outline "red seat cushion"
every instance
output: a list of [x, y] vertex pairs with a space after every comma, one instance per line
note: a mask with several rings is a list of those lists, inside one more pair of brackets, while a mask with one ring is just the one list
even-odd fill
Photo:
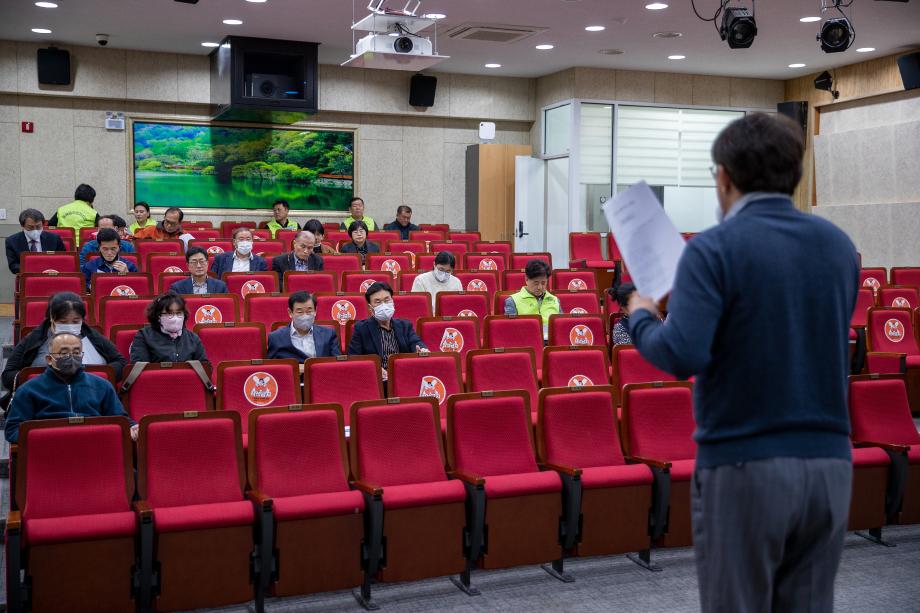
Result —
[[615, 266], [615, 262], [610, 260], [586, 260], [586, 267], [593, 268], [612, 268]]
[[691, 459], [689, 460], [681, 460], [673, 461], [670, 471], [672, 481], [688, 481], [691, 479], [695, 466], [695, 460]]
[[274, 515], [277, 521], [286, 521], [336, 516], [360, 513], [364, 510], [364, 502], [363, 495], [358, 490], [350, 490], [346, 491], [274, 498]]
[[868, 448], [855, 448], [852, 450], [853, 462], [854, 467], [888, 465], [890, 461], [889, 457], [885, 451], [879, 448]]
[[646, 484], [651, 484], [653, 480], [651, 471], [645, 464], [636, 464], [632, 465], [620, 465], [583, 468], [581, 479], [584, 489], [593, 489], [619, 487]]
[[906, 355], [906, 366], [910, 368], [913, 367], [920, 367], [920, 355]]
[[920, 464], [920, 445], [915, 445], [910, 448], [908, 455], [908, 459], [910, 464]]
[[445, 481], [413, 484], [385, 487], [383, 493], [384, 508], [391, 510], [414, 507], [438, 505], [461, 502], [465, 500], [465, 489], [462, 482], [458, 480]]
[[240, 501], [171, 507], [154, 508], [154, 524], [157, 532], [175, 532], [206, 529], [221, 528], [251, 524], [253, 520], [253, 504], [248, 501]]
[[128, 537], [135, 535], [137, 522], [135, 514], [131, 511], [39, 519], [25, 519], [25, 536], [28, 543], [32, 545], [52, 544], [113, 538]]
[[485, 490], [487, 498], [500, 498], [560, 492], [562, 487], [561, 480], [557, 473], [552, 471], [510, 474], [495, 476], [486, 476], [485, 481]]

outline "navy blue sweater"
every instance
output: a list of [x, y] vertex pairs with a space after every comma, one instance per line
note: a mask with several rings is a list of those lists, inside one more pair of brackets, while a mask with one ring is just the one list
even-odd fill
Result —
[[669, 301], [667, 321], [663, 324], [643, 309], [630, 316], [630, 333], [641, 354], [656, 366], [681, 378], [697, 375], [694, 394], [698, 467], [706, 467], [774, 457], [825, 457], [850, 458], [849, 425], [847, 405], [848, 329], [857, 294], [859, 267], [854, 246], [842, 231], [819, 217], [799, 212], [788, 198], [755, 199], [728, 221], [691, 239], [681, 259]]

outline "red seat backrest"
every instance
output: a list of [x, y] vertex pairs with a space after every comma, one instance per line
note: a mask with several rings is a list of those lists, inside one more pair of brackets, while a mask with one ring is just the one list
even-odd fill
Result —
[[142, 325], [147, 324], [146, 309], [153, 297], [149, 296], [103, 296], [100, 300], [98, 320], [104, 335], [108, 336], [112, 326], [119, 324], [138, 324]]
[[920, 267], [893, 267], [891, 270], [891, 278], [890, 280], [893, 285], [907, 285], [916, 287], [920, 287]]
[[253, 237], [255, 241], [259, 242], [272, 240], [271, 233], [267, 228], [258, 228], [252, 230]]
[[393, 280], [392, 275], [388, 272], [375, 272], [350, 271], [342, 273], [342, 291], [352, 293], [359, 293], [363, 294], [374, 282], [384, 282], [393, 285]]
[[220, 221], [220, 232], [222, 237], [232, 237], [233, 230], [240, 227], [245, 227], [253, 230], [257, 228], [257, 223], [254, 221], [230, 220]]
[[[217, 229], [201, 227], [189, 227], [188, 224], [183, 223], [183, 229], [188, 232], [193, 233], [196, 241], [203, 241], [211, 239], [221, 239], [220, 231]], [[190, 240], [190, 247], [192, 243]]]
[[397, 354], [388, 360], [388, 396], [393, 397], [434, 397], [440, 406], [444, 406], [448, 396], [464, 391], [460, 362], [460, 355], [456, 353], [442, 353], [438, 352], [420, 356], [413, 354]]
[[455, 242], [448, 240], [443, 241], [432, 241], [429, 246], [429, 251], [434, 254], [444, 251], [452, 253], [458, 262], [462, 261], [466, 253], [470, 251], [469, 245], [465, 242]]
[[254, 293], [272, 293], [280, 291], [277, 272], [271, 271], [263, 271], [259, 272], [229, 272], [224, 274], [222, 280], [227, 284], [229, 293], [238, 294], [244, 298], [249, 294]]
[[94, 273], [92, 277], [91, 292], [95, 298], [97, 305], [103, 296], [153, 295], [154, 289], [151, 275], [144, 273]]
[[265, 325], [261, 322], [240, 322], [242, 323], [204, 324], [194, 325], [194, 332], [201, 338], [208, 360], [215, 365], [225, 361], [235, 360], [264, 359], [266, 354], [266, 341], [267, 335]]
[[484, 346], [488, 348], [501, 348], [528, 347], [532, 348], [538, 364], [542, 363], [542, 354], [544, 343], [542, 320], [539, 315], [523, 315], [515, 316], [493, 315], [485, 318], [483, 323], [484, 329]]
[[532, 406], [536, 406], [538, 389], [535, 358], [531, 348], [523, 349], [498, 350], [490, 349], [472, 350], [467, 355], [467, 367], [468, 387], [470, 391], [510, 390], [524, 390], [527, 394]]
[[575, 315], [559, 314], [550, 316], [549, 325], [549, 339], [548, 343], [550, 346], [571, 345], [585, 346], [590, 345], [607, 346], [604, 320], [601, 315]]
[[[28, 298], [21, 298], [20, 303], [19, 324], [24, 328], [29, 328], [40, 325], [44, 321], [48, 307], [49, 297], [32, 297]], [[87, 310], [87, 315], [86, 320], [91, 324], [96, 321], [93, 315], [92, 303], [88, 301], [87, 297], [82, 298]]]
[[493, 270], [480, 270], [458, 270], [453, 273], [458, 278], [464, 291], [486, 291], [490, 298], [501, 289], [499, 282], [499, 273]]
[[443, 232], [445, 235], [450, 232], [451, 229], [449, 224], [445, 223], [425, 224], [419, 224], [419, 226], [422, 231], [434, 231]]
[[35, 297], [49, 297], [60, 292], [67, 291], [79, 294], [85, 293], [85, 278], [82, 273], [76, 272], [72, 273], [19, 273], [17, 285], [20, 298]]
[[504, 254], [498, 253], [466, 253], [463, 257], [463, 268], [469, 270], [488, 270], [495, 271], [500, 275], [508, 267], [508, 263]]
[[205, 250], [209, 257], [220, 253], [231, 252], [234, 250], [232, 240], [220, 238], [209, 238], [197, 239], [189, 241], [189, 247], [199, 247]]
[[324, 266], [324, 270], [329, 271], [361, 271], [361, 261], [359, 255], [355, 254], [341, 254], [339, 255], [328, 255], [323, 257]]
[[580, 468], [606, 466], [619, 466], [625, 464], [617, 429], [616, 410], [613, 401], [613, 389], [609, 386], [599, 386], [574, 393], [568, 389], [548, 388], [541, 390], [537, 434], [537, 444], [541, 460], [555, 464]]
[[111, 327], [108, 336], [111, 341], [116, 347], [121, 355], [127, 357], [130, 353], [130, 347], [136, 335], [137, 331], [144, 327], [144, 324], [119, 324]]
[[334, 292], [339, 291], [339, 280], [342, 274], [328, 271], [289, 271], [284, 272], [283, 285], [285, 292], [292, 293], [298, 291], [306, 291], [310, 293], [323, 292]]
[[669, 382], [660, 384], [647, 384], [629, 385], [623, 391], [623, 407], [621, 423], [624, 450], [627, 455], [670, 461], [693, 459], [696, 454], [696, 444], [692, 438], [695, 427], [692, 405], [692, 384], [688, 382]]
[[[607, 238], [608, 260], [622, 260], [622, 254], [612, 232], [607, 232]], [[690, 233], [682, 233], [686, 241], [696, 234]]]
[[271, 263], [270, 259], [275, 256], [285, 252], [286, 248], [285, 244], [279, 240], [273, 240], [265, 239], [261, 240], [255, 241], [253, 247], [253, 253], [265, 259], [269, 267], [271, 267]]
[[347, 421], [352, 403], [367, 400], [373, 400], [383, 398], [380, 361], [378, 356], [342, 356], [326, 358], [315, 358], [306, 360], [304, 367], [304, 402], [309, 404], [320, 403], [335, 403], [342, 407]]
[[531, 412], [527, 396], [521, 391], [497, 392], [488, 398], [478, 394], [463, 394], [452, 396], [448, 405], [447, 436], [451, 468], [475, 475], [486, 476], [538, 472], [532, 440]]
[[866, 288], [860, 287], [858, 291], [856, 303], [851, 320], [851, 326], [866, 326], [868, 322], [868, 310], [876, 305], [876, 298], [875, 294], [871, 288]]
[[413, 293], [402, 293], [394, 295], [393, 299], [395, 310], [395, 317], [408, 320], [415, 326], [418, 319], [432, 316], [431, 301], [431, 295], [427, 292], [415, 292]]
[[81, 245], [86, 245], [84, 244], [90, 241], [96, 239], [98, 228], [94, 227], [79, 228], [79, 241]]
[[876, 291], [887, 284], [887, 270], [884, 268], [879, 267], [875, 268], [864, 268], [860, 269], [859, 282], [860, 287], [869, 287]]
[[904, 380], [899, 376], [864, 376], [851, 377], [849, 385], [849, 406], [851, 425], [851, 439], [856, 442], [868, 441], [903, 445], [920, 446], [920, 436], [913, 421]]
[[141, 262], [146, 262], [148, 255], [154, 253], [176, 253], [180, 255], [184, 253], [185, 246], [182, 240], [177, 239], [136, 239], [133, 244], [136, 253]]
[[414, 271], [401, 271], [397, 277], [397, 284], [394, 289], [398, 288], [398, 291], [403, 292], [410, 292], [412, 288], [415, 278], [421, 273]]
[[315, 294], [317, 320], [328, 320], [337, 321], [342, 327], [350, 320], [357, 321], [368, 317], [367, 303], [363, 293], [346, 293], [340, 292], [335, 294], [321, 293]]
[[552, 287], [561, 290], [578, 291], [597, 290], [597, 285], [596, 274], [594, 270], [588, 269], [562, 269], [560, 270], [554, 270], [550, 280]]
[[466, 242], [471, 252], [473, 249], [473, 244], [481, 240], [481, 233], [477, 231], [465, 232], [452, 232], [454, 231], [448, 233], [448, 239], [457, 242]]
[[275, 240], [281, 241], [285, 251], [292, 249], [292, 242], [300, 230], [295, 230], [279, 229], [275, 235]]
[[605, 260], [602, 253], [600, 233], [594, 232], [569, 232], [569, 256], [570, 260]]
[[190, 274], [183, 272], [176, 273], [172, 272], [161, 272], [158, 274], [152, 276], [156, 280], [155, 289], [157, 294], [169, 291], [173, 283], [188, 278]]
[[612, 379], [615, 388], [615, 393], [618, 398], [624, 385], [631, 384], [647, 383], [659, 381], [671, 382], [677, 380], [674, 376], [659, 369], [645, 360], [633, 345], [618, 345], [613, 348], [612, 361], [613, 368]]
[[592, 291], [576, 291], [563, 290], [552, 292], [559, 300], [561, 313], [570, 314], [602, 314], [600, 302], [596, 292]]
[[526, 285], [526, 275], [523, 269], [513, 269], [511, 270], [507, 270], [502, 273], [502, 285], [505, 290], [516, 292]]
[[528, 252], [524, 253], [512, 253], [509, 264], [511, 269], [522, 269], [526, 267], [527, 263], [533, 260], [540, 260], [546, 262], [552, 269], [552, 258], [550, 253], [546, 252]]
[[906, 308], [911, 309], [920, 306], [920, 292], [917, 287], [911, 286], [890, 286], [879, 289], [879, 301], [881, 306], [888, 306], [896, 308]]
[[480, 241], [482, 240], [473, 242], [473, 251], [479, 253], [500, 253], [505, 255], [506, 265], [513, 251], [512, 245], [510, 241]]
[[56, 272], [62, 273], [73, 272], [80, 272], [79, 255], [75, 252], [34, 252], [24, 251], [20, 253], [20, 272], [25, 273], [33, 273]]
[[235, 294], [216, 294], [202, 295], [185, 295], [186, 307], [190, 315], [186, 322], [186, 328], [193, 329], [196, 324], [217, 324], [240, 321], [240, 307], [241, 301], [239, 296]]
[[446, 316], [455, 317], [472, 317], [483, 319], [490, 314], [488, 292], [462, 292], [439, 292], [436, 296], [436, 314], [440, 317]]
[[446, 232], [442, 231], [422, 230], [417, 231], [410, 231], [409, 236], [409, 240], [418, 241], [440, 241], [445, 240]]
[[367, 271], [380, 271], [389, 273], [391, 276], [390, 283], [392, 284], [396, 274], [404, 270], [411, 270], [414, 268], [413, 263], [413, 258], [409, 254], [388, 252], [379, 254], [368, 254], [367, 267]]
[[222, 361], [216, 369], [216, 385], [218, 389], [216, 404], [216, 409], [234, 411], [240, 414], [243, 436], [247, 435], [249, 422], [248, 413], [253, 409], [301, 404], [301, 388], [298, 362], [292, 358], [282, 360], [258, 360]]
[[892, 352], [913, 355], [920, 354], [914, 328], [913, 329], [911, 311], [907, 309], [899, 309], [876, 307], [868, 310], [868, 321], [867, 330], [868, 350], [876, 352]]
[[462, 369], [465, 373], [466, 361], [466, 355], [472, 350], [480, 349], [480, 340], [479, 319], [474, 317], [435, 317], [433, 318], [423, 318], [417, 321], [417, 332], [419, 336], [431, 351], [450, 352], [459, 354]]
[[609, 370], [606, 349], [602, 347], [580, 347], [576, 349], [569, 347], [549, 347], [544, 351], [543, 360], [543, 387], [575, 387], [605, 385], [609, 385]]
[[348, 491], [349, 472], [343, 432], [343, 420], [340, 407], [326, 404], [306, 406], [299, 410], [277, 409], [255, 409], [249, 415], [249, 472], [251, 485], [273, 498]]
[[[121, 394], [122, 401], [131, 417], [137, 421], [145, 416], [190, 411], [209, 411], [213, 406], [213, 397], [188, 363], [159, 364], [150, 363], [138, 377], [128, 391]], [[122, 373], [125, 378], [130, 373], [131, 367], [127, 366]]]
[[43, 231], [55, 234], [61, 237], [64, 242], [69, 241], [72, 246], [75, 241], [75, 233], [73, 228], [67, 227], [44, 227]]
[[267, 331], [271, 330], [272, 325], [276, 322], [290, 322], [290, 317], [288, 311], [288, 296], [281, 294], [249, 294], [244, 301], [244, 316], [243, 321], [250, 322], [259, 322], [264, 324]]
[[147, 257], [140, 260], [145, 263], [144, 270], [154, 276], [159, 276], [162, 272], [173, 273], [184, 273], [188, 276], [188, 267], [184, 256], [179, 252], [171, 253], [150, 253]]

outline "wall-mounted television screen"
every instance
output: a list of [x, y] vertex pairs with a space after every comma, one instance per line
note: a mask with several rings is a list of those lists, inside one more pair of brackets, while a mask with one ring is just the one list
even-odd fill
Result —
[[276, 199], [286, 199], [292, 210], [345, 211], [353, 195], [354, 185], [354, 132], [346, 131], [206, 125], [134, 121], [132, 130], [133, 142], [134, 202], [144, 201], [155, 207], [177, 206], [187, 208], [240, 209], [270, 209]]

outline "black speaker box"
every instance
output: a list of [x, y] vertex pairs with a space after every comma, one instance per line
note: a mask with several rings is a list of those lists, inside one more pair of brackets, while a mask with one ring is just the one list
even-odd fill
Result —
[[430, 107], [434, 105], [437, 82], [437, 77], [418, 74], [411, 76], [410, 83], [410, 89], [409, 102], [410, 106], [419, 107]]
[[898, 57], [897, 62], [902, 80], [905, 90], [908, 90], [920, 88], [920, 52], [915, 52], [910, 54]]
[[48, 48], [39, 48], [37, 51], [37, 62], [38, 82], [42, 85], [70, 85], [71, 81], [70, 56], [69, 51], [52, 47]]
[[807, 133], [808, 105], [807, 101], [790, 101], [777, 103], [777, 112], [791, 119], [799, 125], [800, 125], [804, 133]]

